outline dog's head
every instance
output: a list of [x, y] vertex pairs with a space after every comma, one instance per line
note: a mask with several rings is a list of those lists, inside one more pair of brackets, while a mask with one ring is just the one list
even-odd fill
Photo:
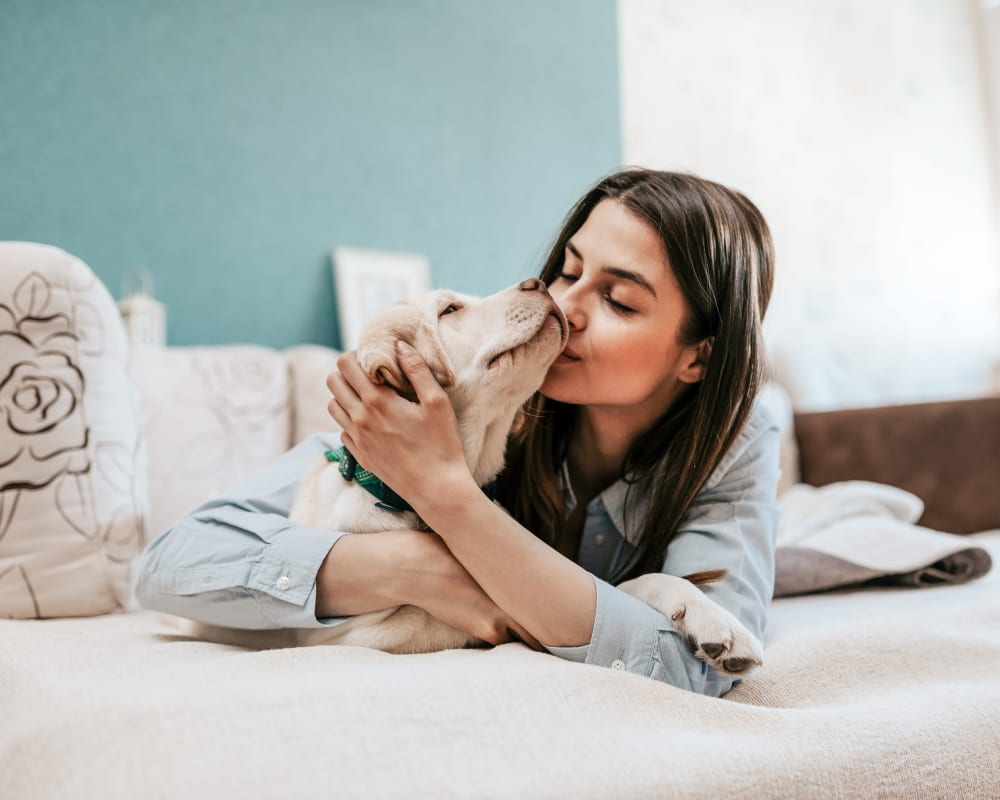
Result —
[[395, 347], [397, 339], [409, 343], [422, 357], [441, 386], [447, 391], [459, 415], [466, 409], [484, 404], [520, 407], [543, 382], [546, 372], [565, 344], [569, 334], [566, 319], [540, 280], [530, 279], [483, 299], [443, 290], [426, 293], [412, 302], [399, 302], [373, 319], [362, 332], [358, 352], [359, 362], [373, 381], [390, 385], [405, 396], [413, 398], [413, 390], [398, 364]]

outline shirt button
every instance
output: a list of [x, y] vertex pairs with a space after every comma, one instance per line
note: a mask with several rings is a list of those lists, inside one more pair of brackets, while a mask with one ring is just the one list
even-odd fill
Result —
[[597, 534], [594, 538], [595, 544], [599, 546], [604, 544], [605, 538], [603, 534]]
[[290, 586], [290, 581], [287, 575], [282, 575], [276, 582], [276, 587], [280, 590], [285, 590]]
[[621, 671], [625, 669], [625, 665], [623, 661], [619, 659], [615, 659], [611, 664], [611, 669]]

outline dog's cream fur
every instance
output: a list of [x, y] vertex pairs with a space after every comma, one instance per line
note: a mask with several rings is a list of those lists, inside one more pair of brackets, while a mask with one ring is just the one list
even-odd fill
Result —
[[[568, 327], [565, 318], [539, 281], [528, 281], [483, 299], [444, 291], [431, 292], [414, 302], [398, 304], [374, 319], [363, 332], [357, 355], [360, 363], [373, 381], [390, 384], [404, 395], [413, 391], [399, 367], [394, 345], [399, 338], [411, 344], [426, 362], [454, 405], [469, 469], [481, 486], [490, 483], [502, 469], [506, 440], [519, 408], [541, 386], [547, 370], [567, 341]], [[358, 615], [330, 628], [277, 631], [236, 631], [198, 624], [196, 636], [237, 644], [262, 647], [329, 644], [365, 646], [396, 653], [426, 652], [484, 644], [466, 633], [445, 624], [413, 605]], [[731, 615], [685, 578], [653, 573], [624, 583], [620, 587], [669, 617], [697, 655], [723, 673], [742, 673], [761, 662], [761, 649], [755, 638]], [[375, 507], [375, 498], [356, 483], [343, 480], [337, 464], [321, 459], [304, 475], [288, 518], [300, 526], [360, 533], [418, 528], [422, 523], [414, 512], [394, 512]]]

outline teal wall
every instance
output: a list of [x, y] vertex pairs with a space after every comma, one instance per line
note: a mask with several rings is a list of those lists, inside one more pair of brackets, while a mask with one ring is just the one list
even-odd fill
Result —
[[418, 252], [429, 256], [435, 285], [486, 294], [534, 272], [564, 213], [586, 186], [619, 164], [620, 148], [615, 0], [284, 0], [0, 0], [0, 238], [54, 243], [85, 259], [118, 297], [123, 274], [143, 264], [154, 273], [158, 297], [168, 305], [171, 345], [251, 342], [281, 347], [301, 342], [338, 344], [329, 252], [338, 244]]

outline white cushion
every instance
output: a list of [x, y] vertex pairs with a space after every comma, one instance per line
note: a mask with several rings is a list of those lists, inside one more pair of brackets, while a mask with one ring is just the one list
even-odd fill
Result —
[[22, 242], [0, 242], [0, 617], [31, 618], [98, 615], [127, 607], [129, 561], [144, 546], [147, 503], [145, 460], [137, 401], [128, 373], [128, 348], [116, 304], [85, 263], [55, 247]]
[[149, 471], [153, 492], [150, 511], [150, 532], [154, 538], [182, 515], [271, 463], [290, 447], [290, 402], [286, 363], [277, 350], [251, 345], [138, 349], [133, 367], [142, 401], [144, 424], [151, 455]]
[[342, 352], [328, 347], [317, 345], [301, 345], [284, 350], [289, 369], [292, 393], [292, 443], [297, 444], [315, 433], [330, 432], [339, 432], [340, 428], [326, 410], [331, 396], [326, 384], [326, 376], [337, 368], [336, 361]]

